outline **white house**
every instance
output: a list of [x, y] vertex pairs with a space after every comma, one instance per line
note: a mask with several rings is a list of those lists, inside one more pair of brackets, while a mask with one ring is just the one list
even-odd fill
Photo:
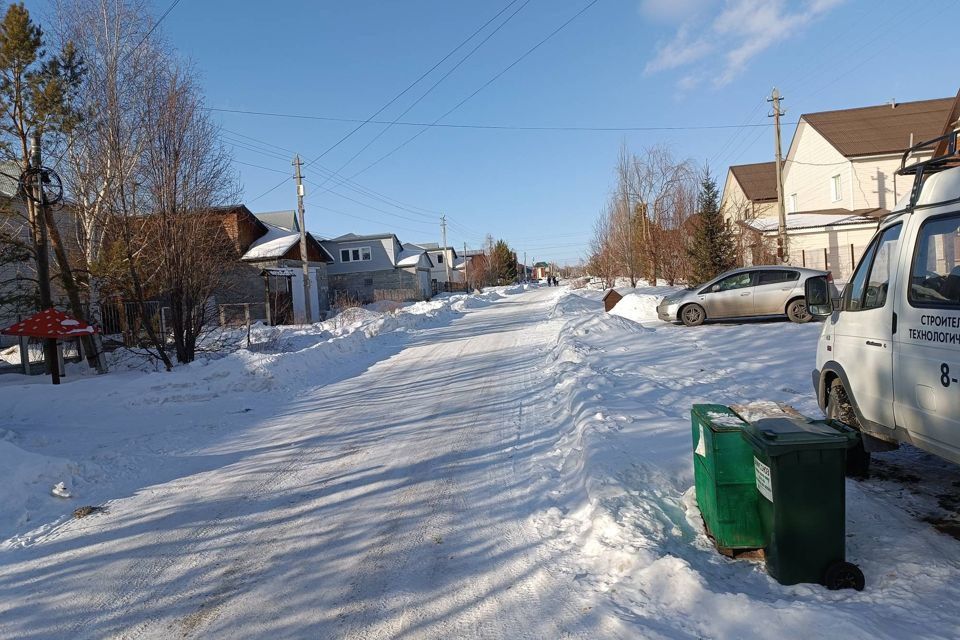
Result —
[[[831, 270], [838, 279], [847, 279], [876, 228], [877, 219], [887, 214], [912, 187], [912, 176], [896, 176], [902, 155], [911, 145], [942, 135], [951, 123], [956, 98], [939, 99], [814, 113], [802, 115], [784, 160], [783, 173], [784, 198], [787, 215], [788, 258], [790, 264]], [[765, 240], [768, 256], [770, 246], [775, 246], [778, 229], [777, 208], [763, 200], [759, 215], [738, 222]], [[742, 165], [730, 169], [722, 200], [732, 211], [742, 189], [750, 202], [750, 195], [741, 182], [732, 179], [752, 165]], [[775, 169], [761, 188], [753, 185], [754, 191], [776, 194]]]
[[435, 286], [439, 289], [444, 289], [443, 285], [448, 282], [448, 265], [449, 269], [450, 282], [461, 285], [464, 281], [462, 268], [458, 270], [456, 266], [462, 262], [453, 246], [442, 247], [437, 243], [413, 243], [408, 245], [410, 249], [417, 248], [426, 252], [432, 263], [430, 277]]

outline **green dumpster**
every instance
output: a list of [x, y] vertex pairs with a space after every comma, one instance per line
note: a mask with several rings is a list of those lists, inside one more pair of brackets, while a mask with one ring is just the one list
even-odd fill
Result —
[[863, 589], [864, 576], [857, 567], [845, 561], [845, 462], [847, 449], [855, 443], [858, 436], [854, 430], [839, 422], [811, 421], [801, 418], [767, 418], [744, 427], [742, 434], [753, 450], [760, 519], [766, 536], [765, 559], [768, 572], [782, 584], [821, 583], [832, 589], [847, 588]]
[[764, 546], [765, 540], [758, 513], [752, 449], [741, 436], [741, 430], [748, 425], [736, 412], [726, 406], [714, 404], [698, 404], [692, 406], [691, 415], [695, 484], [697, 501], [707, 529], [722, 554], [733, 555], [736, 550], [757, 549]]

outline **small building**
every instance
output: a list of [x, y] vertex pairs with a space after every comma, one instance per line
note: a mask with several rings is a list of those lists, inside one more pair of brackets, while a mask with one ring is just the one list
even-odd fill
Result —
[[329, 266], [329, 283], [331, 295], [334, 300], [339, 296], [366, 303], [382, 300], [394, 300], [401, 301], [429, 299], [432, 295], [431, 272], [434, 265], [426, 251], [415, 245], [405, 245], [392, 233], [364, 235], [350, 233], [331, 239], [322, 241], [323, 246], [335, 259]]
[[602, 299], [605, 312], [609, 312], [622, 300], [623, 296], [615, 289], [609, 289], [604, 295]]
[[[300, 252], [300, 230], [295, 212], [271, 212], [264, 214], [253, 214], [243, 204], [220, 208], [224, 232], [233, 244], [238, 256], [237, 264], [229, 270], [224, 286], [215, 294], [217, 304], [264, 303], [266, 319], [273, 324], [302, 323], [306, 317], [303, 281], [303, 263]], [[330, 307], [327, 268], [334, 258], [311, 233], [306, 233], [311, 319], [320, 320]]]
[[545, 262], [537, 262], [533, 265], [532, 274], [532, 278], [535, 280], [539, 280], [547, 278], [551, 273], [551, 267], [549, 263]]

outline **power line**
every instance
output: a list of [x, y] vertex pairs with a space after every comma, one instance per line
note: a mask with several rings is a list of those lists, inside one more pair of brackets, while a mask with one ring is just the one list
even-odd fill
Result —
[[181, 0], [174, 0], [165, 11], [144, 36], [125, 57], [126, 62], [147, 40], [175, 7], [179, 4]]
[[[368, 118], [359, 122], [359, 124], [316, 157], [306, 164], [308, 166], [313, 165], [375, 118], [431, 73], [484, 29], [517, 2], [519, 0], [512, 0], [506, 6], [472, 33], [452, 50], [405, 88], [377, 110]], [[256, 201], [280, 187], [282, 182], [253, 199], [251, 203]]]
[[[366, 123], [429, 128], [469, 129], [480, 130], [527, 131], [594, 132], [625, 132], [670, 131], [716, 130], [750, 128], [771, 128], [773, 123], [739, 124], [651, 126], [601, 126], [579, 125], [558, 126], [536, 125], [508, 125], [461, 123], [420, 122], [414, 121], [361, 120], [354, 118], [342, 118], [312, 115], [213, 108], [207, 108], [212, 111], [272, 117], [356, 123], [361, 121]], [[780, 124], [796, 124], [796, 122], [784, 122]]]
[[369, 141], [355, 153], [335, 171], [333, 175], [337, 175], [348, 165], [374, 143], [403, 117], [408, 113], [477, 51], [507, 24], [524, 8], [528, 5], [531, 0], [525, 0], [520, 6], [478, 43], [418, 98], [382, 129]]
[[[583, 8], [555, 29], [494, 76], [430, 124], [436, 124], [459, 108], [534, 52], [598, 2], [600, 0], [590, 0]], [[401, 149], [424, 133], [430, 127], [424, 127], [416, 134], [383, 156], [360, 171], [350, 176], [351, 179], [357, 176], [383, 161], [397, 151]]]

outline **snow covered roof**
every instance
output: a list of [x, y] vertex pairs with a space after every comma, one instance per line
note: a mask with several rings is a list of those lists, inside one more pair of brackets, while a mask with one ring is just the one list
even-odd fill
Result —
[[428, 255], [423, 250], [414, 250], [404, 249], [397, 255], [396, 262], [397, 267], [433, 266], [433, 264]]
[[299, 234], [267, 223], [268, 232], [253, 243], [240, 260], [247, 261], [254, 261], [279, 258], [286, 254], [299, 240]]
[[[812, 212], [792, 214], [787, 214], [786, 225], [787, 231], [832, 226], [876, 223], [883, 210], [875, 209], [865, 209], [854, 211], [833, 210], [837, 212]], [[778, 230], [779, 223], [777, 218], [759, 218], [754, 220], [741, 222], [746, 226], [757, 231], [764, 233]]]

